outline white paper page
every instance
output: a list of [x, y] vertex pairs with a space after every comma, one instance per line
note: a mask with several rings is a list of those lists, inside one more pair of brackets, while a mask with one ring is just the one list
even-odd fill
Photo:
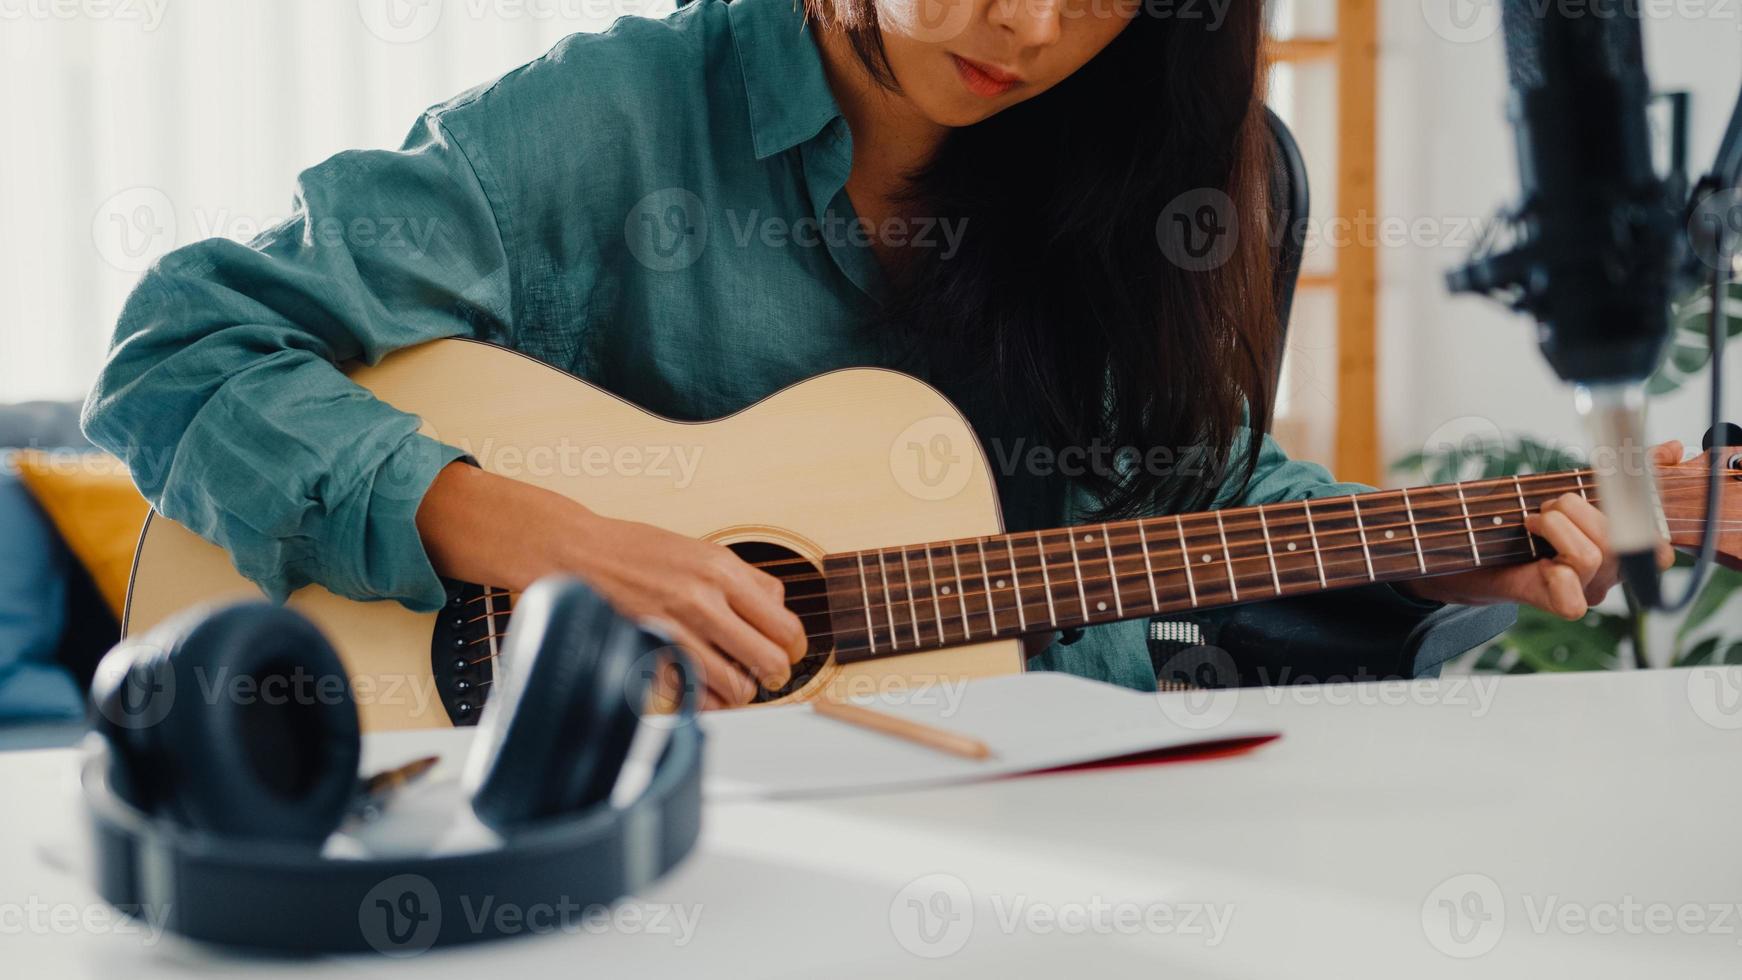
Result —
[[1035, 672], [922, 689], [903, 699], [899, 694], [857, 704], [977, 738], [993, 749], [991, 760], [970, 760], [816, 714], [806, 705], [707, 713], [701, 720], [707, 734], [705, 796], [715, 800], [833, 795], [912, 788], [978, 780], [1184, 746], [1276, 734], [1270, 730], [1230, 723], [1204, 724], [1204, 716], [1180, 708], [1180, 695], [1157, 696], [1054, 672]]

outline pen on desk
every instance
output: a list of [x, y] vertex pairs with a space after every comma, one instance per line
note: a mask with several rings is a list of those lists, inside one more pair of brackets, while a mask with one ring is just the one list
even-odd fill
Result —
[[346, 815], [367, 822], [378, 818], [391, 799], [407, 786], [423, 777], [440, 761], [438, 756], [427, 756], [359, 780], [357, 790]]
[[821, 698], [812, 702], [814, 713], [919, 744], [936, 750], [974, 760], [986, 760], [993, 754], [987, 744], [972, 737], [844, 702]]

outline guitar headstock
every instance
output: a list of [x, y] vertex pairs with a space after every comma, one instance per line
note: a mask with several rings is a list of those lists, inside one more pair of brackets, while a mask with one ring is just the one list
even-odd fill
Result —
[[[1698, 549], [1706, 523], [1706, 499], [1712, 454], [1705, 452], [1676, 465], [1659, 467], [1658, 480], [1661, 505], [1671, 533], [1670, 541], [1679, 549]], [[1724, 469], [1722, 494], [1716, 519], [1719, 523], [1717, 561], [1729, 568], [1742, 572], [1742, 447], [1731, 447], [1720, 450], [1717, 460]]]

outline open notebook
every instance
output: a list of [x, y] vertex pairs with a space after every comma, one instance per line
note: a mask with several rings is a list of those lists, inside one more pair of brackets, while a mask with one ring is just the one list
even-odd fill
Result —
[[1231, 717], [1234, 691], [1148, 694], [1054, 672], [1035, 672], [952, 684], [941, 684], [854, 703], [981, 739], [992, 748], [992, 759], [969, 760], [813, 713], [808, 704], [705, 714], [702, 720], [707, 735], [705, 792], [709, 799], [784, 798], [889, 791], [965, 782], [1185, 748], [1260, 741], [1275, 737], [1276, 731], [1243, 724]]

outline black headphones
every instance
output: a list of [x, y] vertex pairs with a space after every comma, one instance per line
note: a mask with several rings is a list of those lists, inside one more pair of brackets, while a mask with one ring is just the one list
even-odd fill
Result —
[[[96, 885], [103, 898], [124, 912], [162, 922], [169, 931], [219, 944], [308, 952], [378, 951], [398, 956], [522, 931], [525, 917], [477, 916], [479, 907], [596, 909], [643, 888], [675, 866], [690, 851], [700, 828], [702, 735], [693, 718], [699, 685], [688, 663], [667, 641], [617, 614], [604, 600], [578, 581], [552, 578], [530, 587], [520, 599], [466, 767], [474, 814], [500, 836], [501, 845], [461, 853], [390, 859], [323, 858], [322, 845], [343, 820], [355, 797], [360, 753], [359, 723], [344, 664], [316, 627], [291, 609], [253, 602], [176, 618], [140, 638], [129, 638], [104, 658], [92, 686], [92, 734], [81, 773], [94, 844]], [[667, 736], [646, 789], [619, 807], [610, 798], [638, 732], [655, 725]], [[677, 714], [642, 720], [654, 676], [666, 662], [676, 669], [682, 693]]]

